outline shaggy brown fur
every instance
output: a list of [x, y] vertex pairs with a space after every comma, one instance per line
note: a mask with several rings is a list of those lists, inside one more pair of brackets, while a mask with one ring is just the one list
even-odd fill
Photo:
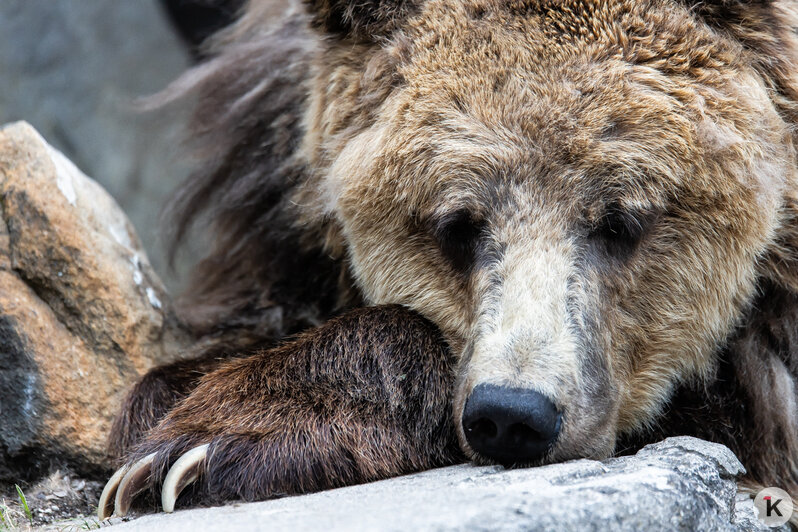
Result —
[[[183, 392], [192, 391], [160, 421], [158, 413], [136, 419], [138, 427], [155, 426], [127, 458], [135, 461], [154, 451], [160, 452], [153, 466], [153, 487], [157, 489], [174, 460], [197, 445], [211, 443], [213, 448], [201, 481], [184, 501], [218, 502], [235, 499], [254, 500], [319, 490], [375, 480], [462, 461], [455, 434], [450, 405], [454, 363], [436, 327], [417, 314], [395, 305], [354, 310], [280, 346], [245, 358], [216, 362], [217, 367], [197, 380], [185, 364], [150, 373], [132, 393], [129, 403], [137, 398], [157, 403], [152, 391], [176, 386]], [[166, 396], [165, 403], [174, 403], [174, 396]], [[209, 369], [203, 360], [197, 370]], [[138, 413], [128, 410], [127, 418]]]
[[755, 492], [763, 486], [781, 486], [795, 497], [798, 492], [798, 469], [796, 465], [796, 441], [795, 406], [790, 383], [784, 380], [798, 374], [798, 331], [798, 295], [767, 282], [757, 297], [747, 318], [722, 351], [711, 379], [687, 383], [676, 390], [667, 408], [652, 430], [625, 439], [618, 444], [619, 450], [629, 451], [656, 440], [673, 435], [690, 435], [721, 443], [731, 448], [745, 465], [747, 485]]
[[122, 406], [120, 414], [115, 420], [111, 431], [113, 435], [109, 442], [109, 455], [116, 457], [121, 457], [143, 439], [146, 433], [152, 428], [180, 401], [187, 397], [198, 385], [202, 377], [213, 371], [228, 358], [223, 353], [209, 352], [198, 357], [173, 363], [152, 369], [130, 390]]
[[[175, 199], [177, 238], [205, 214], [215, 239], [212, 251], [199, 267], [182, 308], [197, 335], [219, 352], [245, 353], [360, 306], [398, 303], [417, 311], [437, 326], [456, 360], [456, 378], [448, 389], [415, 390], [419, 411], [445, 407], [439, 394], [451, 395], [451, 415], [462, 449], [471, 460], [490, 461], [469, 447], [460, 421], [467, 397], [480, 383], [533, 390], [550, 398], [562, 415], [562, 430], [542, 462], [609, 455], [625, 447], [670, 434], [696, 434], [728, 444], [742, 457], [752, 482], [779, 486], [798, 495], [796, 298], [798, 294], [798, 39], [796, 6], [788, 0], [522, 0], [312, 1], [300, 6], [253, 0], [241, 22], [215, 38], [214, 56], [168, 89], [166, 100], [196, 90], [195, 147], [203, 162]], [[397, 428], [359, 440], [357, 453], [377, 457], [358, 475], [339, 451], [316, 454], [317, 438], [298, 438], [313, 426], [328, 434], [304, 402], [295, 404], [260, 387], [231, 406], [242, 378], [268, 385], [273, 371], [263, 354], [229, 363], [204, 378], [133, 451], [133, 457], [158, 449], [156, 481], [175, 454], [201, 441], [243, 441], [236, 435], [275, 438], [274, 429], [251, 422], [266, 409], [298, 420], [264, 456], [294, 469], [253, 476], [255, 465], [243, 463], [239, 478], [234, 461], [252, 446], [214, 446], [201, 484], [220, 496], [268, 497], [281, 489], [293, 492], [383, 476], [454, 459], [437, 452], [449, 443], [425, 438], [410, 461], [400, 462], [381, 445], [406, 453], [407, 433]], [[346, 352], [339, 392], [363, 378], [389, 397], [383, 377], [346, 373], [358, 356], [395, 369], [432, 349], [421, 333], [416, 348], [405, 335], [406, 351], [385, 350], [385, 336], [357, 343], [312, 344], [321, 364], [332, 364]], [[155, 391], [173, 387], [161, 375], [140, 386], [114, 436], [120, 451], [191, 388], [191, 376], [158, 401]], [[327, 326], [273, 352], [303, 358], [314, 335], [326, 338]], [[352, 428], [369, 422], [343, 408], [323, 410], [329, 420], [352, 419]], [[298, 391], [314, 379], [308, 367], [290, 374]], [[319, 466], [300, 459], [308, 454], [342, 461]], [[380, 428], [386, 410], [361, 410]], [[279, 474], [296, 475], [290, 487]]]

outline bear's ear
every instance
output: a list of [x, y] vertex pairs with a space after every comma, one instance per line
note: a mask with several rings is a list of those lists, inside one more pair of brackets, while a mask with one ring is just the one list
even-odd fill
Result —
[[781, 24], [781, 15], [793, 9], [792, 0], [677, 0], [685, 5], [695, 14], [713, 26], [726, 29], [736, 34], [743, 40], [748, 40], [746, 34], [757, 33], [772, 33], [775, 28]]
[[776, 80], [777, 89], [785, 89], [792, 92], [791, 96], [795, 97], [798, 93], [798, 3], [793, 0], [679, 0], [690, 9], [693, 15], [715, 29], [733, 37], [758, 58], [758, 68]]
[[[793, 143], [798, 148], [798, 3], [794, 0], [681, 0], [695, 16], [717, 30], [733, 37], [750, 53], [754, 67], [760, 74], [768, 87], [774, 105], [792, 131]], [[791, 182], [786, 185], [786, 191], [782, 206], [782, 223], [777, 236], [777, 240], [759, 266], [762, 277], [793, 293], [798, 295], [798, 183]]]
[[314, 25], [326, 33], [341, 37], [351, 38], [360, 41], [371, 41], [390, 34], [417, 8], [421, 0], [305, 0], [306, 8], [313, 18]]

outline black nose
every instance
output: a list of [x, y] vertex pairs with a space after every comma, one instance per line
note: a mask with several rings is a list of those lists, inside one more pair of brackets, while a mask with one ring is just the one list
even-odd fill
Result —
[[544, 456], [554, 443], [559, 433], [562, 417], [551, 400], [540, 393], [530, 389], [504, 387], [490, 384], [480, 384], [473, 390], [466, 403], [462, 421], [467, 441], [474, 451], [503, 465], [508, 465], [535, 462]]

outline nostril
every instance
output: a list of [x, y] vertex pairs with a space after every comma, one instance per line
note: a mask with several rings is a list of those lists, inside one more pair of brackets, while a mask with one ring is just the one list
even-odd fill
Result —
[[498, 433], [498, 427], [494, 422], [486, 418], [480, 418], [466, 426], [466, 431], [472, 435], [484, 438], [494, 438]]
[[539, 441], [547, 439], [542, 437], [540, 433], [527, 425], [522, 423], [516, 423], [509, 426], [505, 437], [507, 440], [508, 444], [519, 448], [531, 441]]

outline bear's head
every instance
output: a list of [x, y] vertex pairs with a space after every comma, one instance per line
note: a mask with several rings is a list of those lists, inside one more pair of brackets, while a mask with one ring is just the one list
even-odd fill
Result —
[[[533, 463], [609, 455], [620, 435], [632, 434], [656, 422], [677, 385], [711, 380], [726, 346], [741, 324], [767, 321], [761, 313], [765, 289], [798, 295], [798, 181], [794, 143], [798, 112], [798, 15], [792, 1], [750, 0], [312, 0], [299, 7], [287, 2], [288, 22], [269, 34], [263, 28], [280, 3], [251, 0], [249, 15], [220, 38], [222, 53], [183, 80], [200, 86], [199, 132], [205, 138], [207, 169], [182, 190], [180, 233], [196, 211], [209, 206], [219, 236], [193, 287], [194, 323], [202, 333], [231, 331], [240, 344], [243, 329], [276, 336], [318, 322], [348, 304], [400, 303], [417, 310], [439, 325], [459, 362], [452, 404], [463, 447], [473, 459], [509, 463]], [[797, 341], [745, 366], [754, 409], [769, 408], [771, 388], [791, 402], [772, 445], [797, 444], [794, 378], [779, 351], [798, 351]]]
[[400, 303], [422, 312], [440, 327], [460, 360], [453, 407], [463, 446], [471, 457], [515, 464], [609, 455], [618, 436], [650, 424], [663, 409], [676, 383], [711, 374], [717, 353], [747, 311], [763, 277], [793, 286], [792, 216], [798, 185], [793, 137], [798, 57], [786, 8], [772, 2], [587, 1], [430, 0], [425, 2], [308, 2], [316, 25], [325, 36], [314, 70], [302, 149], [314, 172], [295, 198], [306, 208], [306, 223], [324, 225], [330, 251], [344, 257], [355, 284], [368, 304]]

